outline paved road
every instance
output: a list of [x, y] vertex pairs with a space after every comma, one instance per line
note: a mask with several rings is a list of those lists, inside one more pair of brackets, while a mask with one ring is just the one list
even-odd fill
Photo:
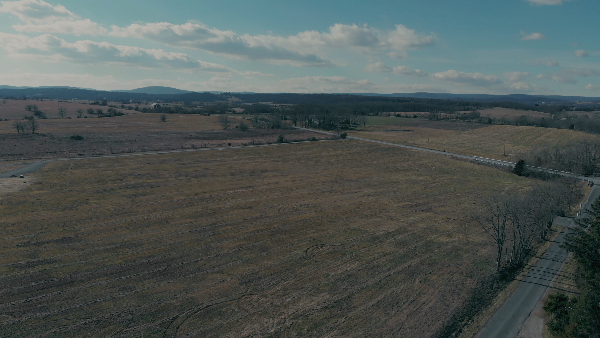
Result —
[[39, 161], [41, 162], [37, 162], [31, 163], [20, 168], [1, 173], [0, 174], [0, 178], [8, 178], [14, 176], [24, 175], [32, 173], [44, 167], [49, 161]]
[[[516, 337], [521, 329], [522, 325], [529, 316], [549, 287], [557, 289], [562, 289], [560, 284], [551, 285], [560, 271], [567, 257], [568, 252], [559, 246], [564, 242], [565, 237], [569, 232], [569, 228], [575, 225], [573, 221], [565, 218], [557, 218], [554, 223], [558, 225], [567, 226], [564, 231], [560, 233], [556, 240], [544, 254], [535, 267], [531, 268], [529, 273], [523, 280], [515, 292], [497, 311], [488, 321], [483, 330], [479, 333], [477, 337], [484, 338], [509, 338]], [[583, 211], [589, 209], [591, 205], [600, 195], [600, 187], [594, 187], [588, 198], [583, 206]], [[586, 217], [587, 213], [584, 211], [581, 216]]]
[[530, 270], [529, 274], [524, 278], [515, 292], [497, 311], [486, 324], [485, 328], [479, 333], [477, 337], [486, 338], [511, 338], [517, 336], [523, 324], [538, 303], [557, 274], [560, 270], [568, 254], [564, 249], [560, 248], [560, 243], [564, 242], [565, 232], [561, 232], [555, 243], [554, 242], [541, 258], [536, 266]]

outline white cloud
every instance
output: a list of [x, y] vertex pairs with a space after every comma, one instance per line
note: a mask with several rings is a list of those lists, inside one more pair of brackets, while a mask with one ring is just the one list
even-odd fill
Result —
[[508, 72], [503, 74], [505, 78], [512, 82], [520, 82], [524, 79], [531, 76], [531, 74], [526, 72]]
[[54, 6], [44, 1], [32, 0], [21, 0], [19, 1], [1, 1], [2, 5], [0, 8], [0, 12], [9, 13], [17, 16], [21, 20], [27, 22], [45, 23], [60, 20], [70, 19], [73, 20], [78, 17], [61, 5]]
[[37, 57], [47, 61], [56, 61], [65, 59], [79, 63], [107, 63], [131, 65], [143, 68], [168, 68], [178, 70], [197, 70], [215, 72], [228, 72], [232, 70], [220, 65], [196, 60], [184, 53], [170, 53], [160, 49], [147, 49], [113, 44], [106, 42], [98, 42], [87, 40], [78, 41], [74, 43], [70, 43], [53, 35], [47, 34], [32, 38], [24, 35], [19, 35], [0, 33], [0, 46], [14, 55]]
[[590, 55], [587, 51], [583, 50], [576, 50], [575, 53], [577, 57], [589, 57]]
[[238, 74], [241, 75], [245, 76], [249, 78], [254, 77], [272, 77], [276, 75], [272, 74], [266, 74], [261, 72], [255, 71], [246, 71]]
[[82, 20], [55, 21], [51, 23], [37, 24], [15, 25], [13, 27], [17, 32], [38, 33], [47, 33], [70, 34], [78, 36], [83, 35], [103, 35], [107, 33], [107, 29], [102, 27], [88, 19]]
[[492, 85], [501, 84], [501, 82], [496, 76], [481, 74], [483, 73], [469, 73], [461, 72], [454, 70], [449, 70], [447, 71], [431, 74], [432, 77], [436, 79], [458, 83], [479, 86], [488, 86]]
[[535, 78], [541, 79], [545, 79], [549, 78], [557, 82], [565, 84], [577, 84], [577, 79], [575, 78], [582, 77], [589, 77], [600, 76], [600, 71], [593, 69], [564, 69], [559, 72], [552, 74], [547, 75], [541, 74]]
[[436, 39], [434, 35], [428, 35], [420, 34], [402, 25], [396, 25], [395, 30], [387, 31], [382, 31], [365, 25], [361, 27], [354, 24], [352, 25], [340, 24], [339, 23], [329, 27], [329, 32], [307, 31], [285, 38], [276, 36], [268, 35], [257, 36], [252, 38], [260, 40], [264, 44], [270, 44], [282, 46], [297, 51], [309, 50], [316, 53], [325, 48], [334, 49], [351, 49], [358, 52], [367, 54], [386, 53], [391, 56], [397, 58], [403, 57], [408, 50], [420, 48], [434, 44]]
[[530, 61], [530, 65], [535, 66], [543, 66], [554, 67], [559, 66], [559, 63], [551, 60], [536, 59], [538, 60], [534, 60]]
[[330, 62], [314, 54], [297, 52], [283, 47], [265, 43], [259, 39], [248, 35], [239, 35], [231, 31], [223, 31], [196, 23], [187, 23], [179, 26], [165, 22], [140, 25], [134, 24], [124, 28], [113, 26], [111, 36], [142, 38], [174, 47], [181, 47], [205, 50], [217, 54], [244, 59], [268, 61], [291, 64], [297, 66], [332, 66]]
[[600, 88], [592, 84], [589, 84], [585, 86], [585, 89], [588, 90], [595, 91], [599, 91], [600, 89]]
[[326, 49], [349, 49], [363, 53], [387, 53], [392, 56], [401, 57], [407, 50], [430, 45], [435, 42], [435, 37], [431, 35], [422, 35], [402, 25], [396, 25], [395, 30], [385, 32], [366, 26], [336, 24], [330, 27], [328, 32], [306, 31], [293, 36], [285, 37], [273, 35], [240, 35], [232, 31], [224, 31], [199, 23], [189, 23], [178, 25], [164, 23], [135, 24], [122, 28], [113, 25], [111, 35], [121, 37], [129, 37], [142, 38], [176, 47], [182, 47], [205, 50], [217, 54], [238, 58], [290, 64], [296, 66], [332, 66], [331, 62], [319, 55]]
[[40, 33], [58, 33], [78, 35], [101, 35], [105, 34], [109, 31], [88, 19], [82, 19], [68, 10], [62, 5], [55, 6], [43, 1], [33, 0], [21, 0], [19, 1], [1, 1], [2, 5], [0, 8], [0, 13], [10, 13], [16, 16], [27, 24], [21, 25], [14, 25], [13, 28], [19, 32]]
[[373, 90], [374, 85], [371, 81], [365, 80], [352, 80], [345, 77], [335, 76], [330, 77], [318, 76], [309, 76], [311, 77], [295, 78], [281, 80], [279, 87], [281, 90], [289, 92], [316, 93], [351, 93], [364, 92]]
[[529, 84], [525, 82], [516, 82], [509, 85], [509, 86], [511, 90], [515, 90], [518, 92], [523, 93], [528, 92], [535, 91], [539, 89], [537, 86]]
[[365, 71], [372, 73], [392, 73], [393, 69], [387, 66], [382, 62], [376, 62], [374, 63], [369, 64], [365, 67]]
[[402, 76], [410, 76], [425, 77], [429, 76], [429, 74], [425, 72], [418, 69], [412, 69], [408, 67], [403, 66], [393, 67], [393, 72], [395, 75]]
[[392, 73], [399, 76], [411, 76], [426, 77], [430, 75], [423, 71], [416, 69], [412, 69], [408, 67], [404, 66], [399, 66], [392, 68], [387, 66], [381, 62], [376, 62], [366, 66], [365, 71], [373, 73]]
[[521, 40], [540, 40], [545, 38], [546, 37], [542, 34], [538, 32], [532, 33], [527, 33], [523, 31], [519, 32], [522, 36]]
[[530, 4], [535, 5], [559, 5], [563, 3], [563, 2], [572, 1], [570, 0], [527, 0]]

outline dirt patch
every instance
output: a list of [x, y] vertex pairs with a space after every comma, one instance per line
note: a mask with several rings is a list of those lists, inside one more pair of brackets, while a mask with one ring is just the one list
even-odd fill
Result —
[[0, 178], [0, 198], [7, 193], [16, 192], [30, 185], [34, 182], [34, 177], [28, 177], [24, 179], [22, 178]]

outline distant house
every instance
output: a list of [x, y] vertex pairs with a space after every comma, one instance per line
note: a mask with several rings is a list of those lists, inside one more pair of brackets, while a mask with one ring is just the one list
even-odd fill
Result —
[[153, 109], [160, 109], [163, 107], [158, 103], [153, 103], [149, 106]]

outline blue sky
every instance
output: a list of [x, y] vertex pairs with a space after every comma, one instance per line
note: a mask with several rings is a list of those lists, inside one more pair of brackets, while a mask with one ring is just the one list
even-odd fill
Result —
[[0, 85], [31, 86], [62, 85], [108, 90], [128, 89], [158, 85], [197, 91], [234, 91], [324, 93], [395, 93], [428, 92], [507, 94], [513, 93], [600, 96], [600, 25], [597, 18], [600, 8], [598, 0], [455, 0], [451, 1], [413, 0], [330, 1], [244, 0], [169, 1], [149, 0], [76, 0], [22, 0], [18, 1], [0, 1]]

